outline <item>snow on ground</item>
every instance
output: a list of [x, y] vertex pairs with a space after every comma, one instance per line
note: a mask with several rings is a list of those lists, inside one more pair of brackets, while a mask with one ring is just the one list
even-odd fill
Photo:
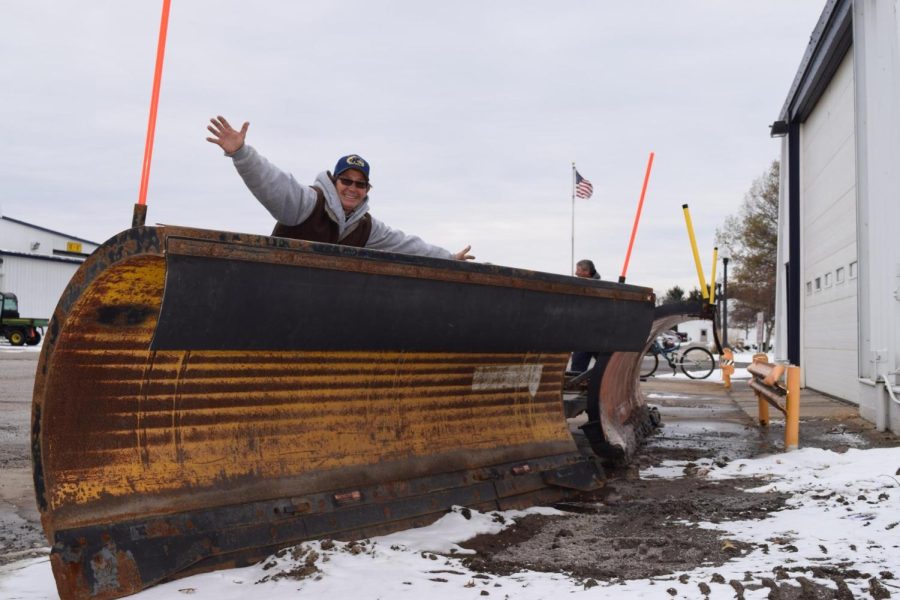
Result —
[[[508, 576], [485, 575], [469, 571], [456, 556], [467, 552], [456, 544], [481, 533], [497, 532], [517, 518], [528, 513], [558, 514], [556, 510], [543, 508], [489, 514], [458, 508], [429, 527], [404, 531], [358, 543], [314, 541], [277, 554], [256, 566], [203, 574], [157, 586], [132, 597], [136, 600], [157, 600], [186, 597], [212, 600], [321, 598], [354, 600], [427, 597], [435, 600], [477, 598], [541, 599], [559, 598], [569, 594], [579, 598], [698, 598], [698, 582], [723, 581], [709, 584], [711, 599], [733, 599], [736, 590], [725, 581], [744, 581], [746, 600], [767, 598], [768, 588], [749, 589], [763, 578], [774, 578], [778, 568], [839, 566], [843, 570], [857, 569], [876, 577], [888, 570], [894, 575], [882, 583], [900, 592], [900, 448], [853, 450], [842, 453], [811, 448], [716, 466], [712, 461], [696, 461], [691, 467], [692, 476], [712, 481], [755, 476], [765, 484], [750, 491], [778, 491], [793, 494], [784, 510], [773, 512], [766, 519], [699, 524], [703, 527], [721, 530], [729, 540], [758, 544], [753, 551], [719, 566], [702, 566], [692, 571], [654, 579], [606, 582], [590, 588], [562, 573], [519, 572]], [[12, 600], [41, 600], [57, 598], [47, 557], [0, 566], [0, 598]], [[688, 464], [668, 461], [660, 467], [642, 471], [642, 477], [682, 477]], [[856, 597], [869, 597], [866, 577], [846, 580]], [[808, 574], [809, 579], [835, 590], [835, 582]]]
[[[650, 377], [661, 379], [674, 379], [691, 380], [680, 369], [674, 374], [668, 365], [661, 364], [657, 371]], [[735, 367], [734, 373], [730, 376], [732, 380], [738, 380], [742, 379], [747, 380], [751, 379], [752, 375], [748, 372], [746, 368], [740, 367]], [[707, 380], [709, 381], [722, 382], [722, 374], [721, 369], [717, 366]]]
[[654, 393], [653, 392], [646, 394], [646, 399], [667, 399], [671, 400], [684, 399], [689, 399], [693, 397], [691, 396], [681, 394], [661, 393]]
[[[828, 567], [838, 565], [845, 569], [855, 569], [876, 576], [885, 571], [892, 573], [892, 579], [900, 576], [900, 448], [850, 449], [843, 453], [814, 448], [807, 448], [785, 454], [738, 460], [721, 467], [706, 459], [690, 464], [678, 461], [666, 461], [657, 467], [643, 470], [640, 475], [646, 478], [681, 477], [688, 466], [697, 477], [713, 480], [755, 477], [768, 482], [748, 492], [779, 492], [792, 494], [785, 510], [772, 513], [765, 520], [729, 521], [717, 523], [700, 523], [701, 527], [722, 531], [736, 540], [768, 545], [767, 551], [757, 551], [714, 570], [740, 580], [745, 571], [753, 574], [754, 578], [771, 577], [776, 568], [798, 566]], [[867, 579], [846, 581], [856, 597], [869, 597]], [[699, 568], [690, 574], [693, 580], [713, 571]], [[835, 588], [828, 580], [817, 580], [813, 581]], [[895, 590], [900, 591], [899, 580]]]
[[[661, 364], [657, 371], [650, 377], [661, 379], [673, 379], [692, 380], [679, 369], [676, 373], [672, 372], [671, 368], [664, 364]], [[735, 367], [734, 373], [730, 376], [732, 380], [744, 379], [749, 380], [752, 376], [745, 368], [739, 367]], [[709, 381], [722, 382], [722, 377], [721, 369], [716, 367], [707, 379]]]
[[42, 339], [38, 344], [31, 346], [27, 345], [19, 346], [13, 346], [4, 338], [0, 338], [0, 352], [10, 353], [41, 352], [43, 341]]
[[[661, 358], [657, 369], [651, 378], [668, 379], [678, 379], [687, 380], [689, 379], [680, 368], [673, 373], [672, 368], [666, 363], [665, 359]], [[713, 357], [715, 361], [715, 368], [707, 380], [712, 381], [722, 381], [722, 372], [720, 366], [720, 355], [713, 353]], [[745, 367], [741, 367], [735, 366], [734, 372], [731, 377], [732, 380], [750, 380], [752, 376]], [[748, 364], [752, 362], [754, 353], [734, 353], [734, 360], [735, 365]], [[774, 360], [773, 356], [769, 354], [769, 362]]]

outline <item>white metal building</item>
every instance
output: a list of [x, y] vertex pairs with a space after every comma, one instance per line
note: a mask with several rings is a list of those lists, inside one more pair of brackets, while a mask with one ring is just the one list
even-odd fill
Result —
[[23, 317], [50, 318], [65, 287], [82, 262], [97, 248], [98, 244], [87, 240], [0, 215], [0, 291], [15, 293], [18, 298], [20, 312]]
[[[689, 341], [702, 344], [708, 347], [711, 351], [715, 349], [716, 352], [712, 322], [708, 320], [693, 320], [679, 323], [677, 327], [678, 331], [687, 335]], [[731, 348], [749, 346], [756, 343], [756, 327], [747, 329], [733, 326], [729, 326], [728, 331], [728, 343]], [[720, 342], [724, 344], [723, 337], [723, 333], [721, 329], [717, 332], [720, 337]]]
[[801, 365], [806, 386], [858, 404], [861, 416], [881, 427], [900, 433], [900, 406], [891, 396], [900, 396], [900, 244], [897, 240], [900, 218], [900, 0], [828, 0], [820, 17], [778, 120], [772, 126], [773, 136], [783, 136], [781, 177], [776, 326], [776, 358]]

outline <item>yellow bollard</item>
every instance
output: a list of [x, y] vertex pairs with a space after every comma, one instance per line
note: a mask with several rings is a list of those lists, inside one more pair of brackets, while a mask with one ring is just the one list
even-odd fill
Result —
[[[758, 417], [761, 426], [768, 426], [769, 422], [769, 408], [768, 401], [757, 392], [755, 392], [758, 403]], [[758, 353], [753, 356], [752, 360], [754, 363], [758, 362], [767, 363], [768, 359], [767, 355], [763, 353]]]
[[785, 432], [785, 450], [793, 450], [799, 448], [799, 423], [800, 401], [800, 367], [791, 365], [787, 369], [787, 373], [786, 382], [787, 386]]
[[731, 389], [731, 377], [734, 372], [734, 360], [733, 351], [729, 348], [725, 348], [722, 353], [720, 360], [723, 380], [725, 389]]

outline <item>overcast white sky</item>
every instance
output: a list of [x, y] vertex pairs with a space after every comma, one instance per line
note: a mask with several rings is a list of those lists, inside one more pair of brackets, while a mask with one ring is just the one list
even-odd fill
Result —
[[[372, 214], [385, 222], [455, 251], [470, 242], [479, 261], [560, 273], [570, 273], [571, 163], [595, 185], [594, 198], [576, 201], [576, 258], [593, 258], [605, 280], [621, 272], [649, 151], [657, 154], [627, 280], [662, 292], [675, 283], [689, 289], [697, 284], [680, 205], [689, 202], [708, 277], [715, 229], [736, 210], [750, 185], [779, 154], [779, 143], [769, 138], [767, 126], [777, 117], [825, 0], [473, 1], [306, 2], [173, 0], [150, 186], [148, 221], [265, 234], [273, 221], [252, 197], [218, 148], [205, 141], [208, 117], [221, 113], [234, 122], [251, 121], [248, 141], [273, 162], [307, 183], [344, 153], [359, 153], [372, 163]], [[4, 215], [100, 242], [129, 226], [138, 191], [162, 1], [0, 2], [5, 33], [0, 39], [0, 101], [4, 137], [0, 150], [0, 209]]]

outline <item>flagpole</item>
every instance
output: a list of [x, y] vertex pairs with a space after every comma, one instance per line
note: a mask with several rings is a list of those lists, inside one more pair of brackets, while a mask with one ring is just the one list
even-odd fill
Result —
[[571, 224], [571, 253], [570, 257], [571, 273], [573, 276], [575, 273], [574, 248], [575, 226], [575, 185], [576, 175], [575, 177], [576, 170], [575, 163], [573, 160], [572, 165], [572, 192], [571, 199], [572, 203]]

